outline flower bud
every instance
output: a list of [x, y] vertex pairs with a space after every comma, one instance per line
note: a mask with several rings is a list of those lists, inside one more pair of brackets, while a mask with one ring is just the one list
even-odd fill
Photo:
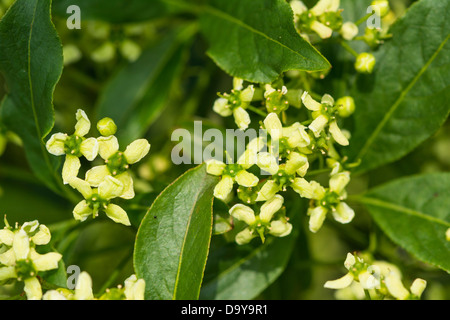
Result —
[[99, 132], [102, 136], [108, 136], [113, 135], [116, 133], [117, 129], [117, 127], [115, 123], [111, 118], [107, 117], [106, 117], [102, 119], [97, 123], [97, 128]]
[[353, 98], [349, 96], [346, 96], [341, 98], [336, 101], [336, 104], [338, 108], [338, 115], [344, 118], [348, 117], [354, 113], [355, 109], [355, 103]]
[[389, 12], [390, 9], [388, 0], [374, 0], [373, 2], [372, 0], [371, 6], [378, 8], [375, 10], [378, 15], [382, 17], [386, 16]]
[[371, 54], [366, 52], [359, 54], [357, 58], [356, 57], [355, 67], [356, 71], [360, 73], [364, 73], [368, 74], [372, 73], [375, 65], [376, 61], [375, 57]]

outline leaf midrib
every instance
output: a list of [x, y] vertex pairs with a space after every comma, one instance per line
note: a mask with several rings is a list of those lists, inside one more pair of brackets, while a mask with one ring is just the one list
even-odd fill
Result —
[[405, 89], [401, 92], [399, 97], [389, 109], [389, 110], [385, 115], [382, 120], [378, 125], [366, 142], [358, 154], [357, 159], [362, 159], [365, 155], [370, 147], [378, 136], [383, 128], [403, 101], [406, 96], [412, 88], [426, 71], [431, 64], [436, 58], [450, 38], [450, 33], [446, 38], [440, 45], [424, 66], [423, 66], [412, 80]]
[[[200, 189], [195, 193], [194, 202], [193, 200], [194, 205], [191, 209], [189, 215], [189, 217], [184, 236], [182, 245], [179, 256], [179, 261], [178, 265], [177, 272], [172, 299], [172, 300], [176, 300], [177, 291], [180, 274], [181, 266], [183, 258], [183, 254], [186, 242], [186, 239], [188, 234], [192, 216], [195, 209], [197, 205], [197, 201], [201, 192], [202, 192], [202, 189]], [[202, 185], [206, 178], [206, 176], [204, 176], [201, 181], [202, 181], [201, 185]]]
[[[27, 74], [30, 93], [30, 105], [32, 109], [36, 130], [39, 140], [39, 145], [45, 161], [46, 165], [52, 173], [57, 185], [59, 185], [59, 178], [52, 166], [50, 162], [49, 155], [42, 141], [43, 135], [42, 131], [37, 114], [35, 102], [35, 97], [33, 87], [31, 72], [31, 44], [32, 40], [34, 23], [35, 23], [37, 10], [40, 0], [37, 0], [34, 8], [31, 22], [29, 35], [27, 43]], [[51, 3], [50, 6], [51, 9]]]
[[375, 206], [381, 208], [395, 211], [404, 214], [420, 218], [431, 222], [436, 223], [445, 227], [450, 228], [450, 222], [445, 221], [422, 212], [405, 207], [394, 203], [382, 200], [377, 198], [373, 198], [368, 196], [364, 196], [362, 197], [354, 198], [354, 200], [363, 204]]

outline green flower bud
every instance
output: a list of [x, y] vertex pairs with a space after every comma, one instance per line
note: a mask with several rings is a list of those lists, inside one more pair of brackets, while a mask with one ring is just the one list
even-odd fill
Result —
[[355, 103], [353, 98], [349, 96], [346, 96], [341, 98], [336, 101], [336, 104], [338, 108], [338, 115], [344, 118], [348, 117], [354, 113], [355, 109]]
[[97, 123], [97, 128], [101, 135], [104, 136], [108, 136], [113, 135], [116, 133], [117, 129], [117, 127], [115, 123], [111, 118], [106, 117], [102, 119]]
[[373, 2], [372, 0], [371, 6], [377, 7], [377, 11], [376, 13], [380, 15], [382, 17], [386, 16], [389, 12], [390, 9], [388, 0], [374, 0]]
[[369, 74], [373, 71], [376, 61], [375, 57], [371, 54], [366, 52], [359, 54], [357, 58], [356, 57], [355, 67], [356, 71], [360, 73], [364, 73]]

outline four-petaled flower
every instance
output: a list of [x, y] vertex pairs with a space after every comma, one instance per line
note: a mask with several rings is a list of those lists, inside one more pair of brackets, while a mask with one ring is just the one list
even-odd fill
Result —
[[292, 230], [292, 225], [287, 222], [287, 218], [283, 216], [276, 220], [273, 220], [274, 215], [281, 209], [284, 201], [284, 199], [280, 194], [265, 202], [260, 208], [259, 215], [256, 216], [253, 209], [243, 204], [235, 204], [229, 211], [232, 217], [238, 220], [245, 222], [248, 226], [237, 234], [235, 240], [240, 245], [246, 244], [259, 235], [262, 241], [265, 242], [265, 234], [268, 233], [274, 236], [281, 237], [289, 235]]
[[256, 157], [258, 152], [264, 147], [263, 138], [255, 138], [248, 144], [246, 149], [235, 164], [226, 164], [221, 161], [213, 159], [206, 161], [207, 167], [207, 172], [212, 175], [221, 176], [221, 179], [214, 189], [214, 196], [219, 199], [226, 201], [233, 189], [234, 181], [241, 186], [248, 187], [253, 187], [257, 185], [259, 181], [259, 178], [246, 170], [256, 163]]
[[309, 129], [314, 133], [315, 137], [319, 137], [324, 130], [328, 125], [329, 131], [331, 135], [338, 144], [345, 146], [349, 145], [349, 142], [347, 138], [342, 132], [338, 126], [336, 119], [336, 115], [339, 111], [341, 107], [340, 105], [336, 105], [334, 99], [330, 95], [326, 94], [322, 97], [322, 99], [320, 103], [316, 101], [305, 91], [302, 96], [302, 103], [310, 110], [312, 111], [313, 122], [309, 125]]
[[46, 147], [49, 153], [57, 156], [66, 155], [66, 158], [63, 166], [62, 175], [64, 184], [68, 184], [70, 179], [77, 176], [81, 165], [79, 157], [84, 156], [87, 160], [92, 161], [97, 157], [99, 146], [96, 138], [87, 138], [83, 137], [90, 131], [91, 124], [84, 110], [78, 109], [76, 113], [76, 118], [77, 122], [75, 126], [75, 131], [73, 135], [69, 135], [64, 133], [57, 133], [53, 134], [46, 144]]
[[248, 113], [245, 109], [248, 107], [252, 100], [254, 95], [254, 89], [253, 84], [244, 89], [243, 86], [243, 80], [238, 78], [233, 78], [233, 88], [230, 94], [227, 93], [218, 95], [221, 97], [216, 100], [213, 106], [213, 110], [221, 116], [226, 117], [233, 115], [236, 123], [238, 127], [242, 130], [247, 129], [250, 123], [250, 117]]
[[25, 223], [19, 228], [18, 226], [14, 231], [6, 222], [7, 226], [0, 231], [0, 245], [6, 246], [6, 250], [0, 256], [0, 281], [10, 279], [16, 279], [24, 282], [24, 290], [29, 300], [39, 300], [42, 296], [42, 290], [40, 282], [37, 277], [39, 272], [46, 271], [58, 268], [58, 263], [62, 256], [61, 254], [54, 252], [50, 252], [43, 254], [39, 254], [35, 248], [38, 245], [44, 245], [50, 243], [51, 235], [49, 229], [35, 220], [35, 221]]
[[146, 156], [150, 149], [150, 145], [146, 139], [139, 139], [134, 141], [128, 145], [124, 152], [119, 151], [119, 144], [117, 138], [112, 135], [111, 136], [101, 137], [97, 138], [99, 145], [99, 155], [105, 161], [105, 165], [96, 166], [86, 172], [85, 180], [93, 187], [98, 187], [102, 181], [104, 181], [107, 176], [111, 176], [118, 180], [123, 184], [123, 193], [118, 196], [125, 199], [131, 199], [135, 196], [133, 184], [133, 180], [128, 170], [131, 165], [136, 163]]
[[98, 188], [92, 188], [89, 182], [86, 181], [79, 178], [73, 178], [68, 182], [71, 186], [79, 191], [83, 196], [85, 198], [76, 205], [73, 211], [74, 218], [80, 221], [84, 221], [91, 215], [95, 218], [98, 214], [99, 211], [104, 211], [109, 218], [116, 222], [129, 226], [130, 222], [126, 212], [118, 205], [110, 203], [110, 200], [114, 198], [120, 197], [123, 193], [124, 186], [121, 181], [111, 176], [106, 176], [102, 182], [98, 184]]

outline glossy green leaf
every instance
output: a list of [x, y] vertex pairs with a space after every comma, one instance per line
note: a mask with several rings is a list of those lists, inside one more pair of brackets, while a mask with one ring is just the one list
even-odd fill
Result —
[[[201, 293], [200, 299], [235, 300], [250, 300], [256, 297], [282, 274], [290, 258], [299, 233], [300, 224], [298, 222], [302, 213], [300, 209], [299, 201], [291, 201], [289, 210], [293, 213], [289, 216], [294, 227], [290, 235], [282, 238], [269, 237], [264, 244], [255, 244], [260, 240], [256, 239], [249, 245], [240, 246], [233, 242], [211, 248], [211, 255], [208, 261], [206, 272], [208, 276], [205, 280]], [[221, 239], [216, 237], [214, 241], [220, 245]]]
[[446, 241], [446, 232], [450, 227], [450, 183], [450, 173], [438, 173], [399, 179], [370, 191], [358, 200], [366, 206], [377, 223], [388, 236], [399, 245], [421, 260], [435, 265], [450, 272], [450, 241]]
[[449, 113], [450, 85], [450, 21], [445, 13], [450, 12], [450, 3], [445, 0], [422, 0], [411, 6], [404, 17], [399, 20], [390, 30], [394, 37], [385, 43], [376, 54], [377, 64], [373, 75], [358, 77], [356, 85], [355, 96], [357, 108], [355, 115], [355, 128], [351, 141], [349, 154], [352, 159], [363, 159], [359, 171], [367, 171], [403, 157], [428, 138], [443, 124]]
[[322, 55], [296, 32], [293, 22], [293, 13], [288, 3], [283, 0], [230, 0], [226, 1], [220, 0], [212, 0], [209, 5], [202, 7], [201, 22], [202, 31], [210, 45], [208, 52], [209, 56], [215, 61], [217, 65], [231, 75], [253, 82], [269, 83], [275, 80], [282, 72], [290, 70], [303, 70], [312, 71], [325, 70], [330, 67], [328, 62]]
[[193, 27], [187, 27], [183, 30], [178, 30], [169, 34], [156, 44], [145, 50], [136, 62], [128, 64], [113, 77], [104, 89], [100, 96], [97, 108], [99, 119], [106, 116], [112, 118], [120, 129], [118, 134], [125, 145], [142, 136], [159, 114], [168, 101], [169, 93], [179, 74], [185, 55], [186, 42], [191, 38]]
[[120, 0], [54, 0], [53, 9], [56, 14], [62, 17], [69, 17], [71, 13], [67, 13], [67, 8], [72, 5], [76, 5], [80, 8], [82, 20], [102, 20], [107, 22], [118, 23], [137, 22], [157, 18], [169, 13], [172, 12], [172, 8], [165, 1], [153, 0], [130, 0], [126, 1]]
[[53, 92], [62, 72], [63, 65], [62, 50], [61, 44], [50, 18], [50, 1], [40, 0], [17, 0], [0, 22], [0, 70], [6, 81], [8, 96], [3, 102], [1, 108], [1, 118], [6, 127], [19, 135], [23, 142], [26, 155], [30, 165], [36, 175], [52, 189], [57, 191], [60, 179], [57, 173], [58, 159], [52, 156], [47, 152], [43, 139], [52, 129], [54, 122], [54, 113], [52, 101]]
[[212, 230], [212, 217], [213, 189], [219, 178], [207, 174], [205, 165], [200, 165], [184, 174], [162, 192], [152, 205], [143, 220], [137, 234], [135, 246], [134, 259], [135, 268], [138, 278], [143, 278], [146, 282], [146, 299], [158, 300], [181, 299], [198, 299], [209, 249]]

